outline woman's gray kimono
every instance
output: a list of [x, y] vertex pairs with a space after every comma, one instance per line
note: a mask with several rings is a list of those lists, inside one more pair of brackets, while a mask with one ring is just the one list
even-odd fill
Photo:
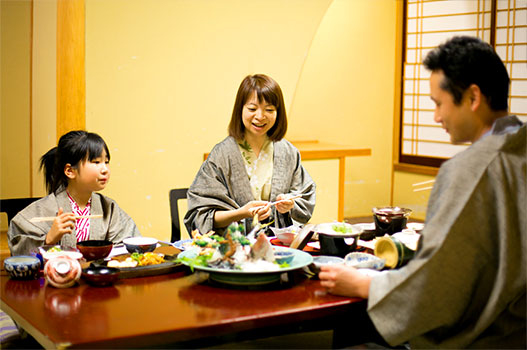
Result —
[[[497, 119], [491, 135], [484, 137], [442, 165], [430, 197], [420, 250], [409, 264], [398, 270], [384, 272], [372, 279], [369, 290], [368, 313], [380, 333], [389, 344], [394, 345], [409, 341], [412, 348], [420, 349], [439, 348], [525, 348], [526, 342], [527, 213], [526, 125], [513, 116]], [[506, 132], [519, 126], [516, 132]]]
[[[249, 178], [238, 146], [234, 138], [228, 137], [215, 146], [207, 159], [202, 165], [188, 192], [188, 210], [184, 220], [186, 226], [189, 232], [197, 228], [200, 233], [205, 233], [213, 229], [215, 210], [230, 210], [239, 208], [254, 199], [250, 187]], [[307, 172], [302, 166], [299, 151], [289, 142], [285, 140], [274, 142], [273, 172], [270, 196], [270, 201], [274, 201], [279, 194], [301, 194], [302, 198], [295, 200], [294, 208], [289, 213], [281, 214], [273, 207], [274, 227], [286, 227], [293, 224], [292, 219], [300, 223], [307, 223], [311, 217], [315, 206], [315, 184]], [[251, 220], [245, 219], [246, 232], [251, 229]], [[222, 230], [214, 229], [221, 234]]]
[[[73, 212], [65, 189], [55, 194], [51, 194], [31, 204], [20, 212], [11, 220], [8, 231], [8, 243], [12, 255], [26, 255], [36, 248], [45, 244], [45, 238], [52, 225], [53, 221], [35, 222], [29, 221], [35, 217], [45, 217], [56, 216], [59, 208], [63, 208], [64, 212]], [[91, 199], [91, 215], [103, 215], [102, 219], [90, 219], [89, 239], [100, 240], [106, 239], [115, 243], [120, 242], [127, 237], [140, 236], [140, 233], [134, 222], [117, 204], [114, 200], [98, 193], [93, 193]], [[75, 229], [72, 234], [65, 234], [60, 241], [60, 245], [75, 247], [76, 243]]]

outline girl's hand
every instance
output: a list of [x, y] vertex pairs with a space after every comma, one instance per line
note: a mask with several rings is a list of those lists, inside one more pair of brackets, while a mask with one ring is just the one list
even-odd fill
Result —
[[368, 298], [369, 294], [369, 288], [371, 280], [371, 277], [365, 275], [359, 272], [353, 267], [342, 265], [322, 265], [319, 277], [321, 281], [321, 285], [327, 289], [330, 293], [344, 296], [355, 297]]
[[75, 215], [72, 213], [64, 213], [62, 208], [59, 208], [57, 215], [53, 222], [52, 226], [46, 236], [45, 244], [56, 244], [61, 239], [63, 235], [72, 233], [75, 226]]
[[280, 194], [276, 197], [276, 201], [283, 200], [285, 201], [276, 204], [276, 208], [279, 213], [283, 214], [289, 212], [294, 206], [294, 200], [287, 200], [286, 201], [287, 197], [285, 194]]

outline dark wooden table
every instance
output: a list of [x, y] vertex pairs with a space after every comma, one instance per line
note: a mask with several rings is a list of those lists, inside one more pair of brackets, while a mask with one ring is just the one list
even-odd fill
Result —
[[0, 274], [0, 287], [1, 309], [7, 313], [45, 348], [129, 348], [177, 346], [188, 347], [198, 347], [235, 340], [294, 332], [300, 330], [315, 330], [332, 328], [334, 322], [339, 322], [354, 315], [365, 314], [365, 302], [359, 299], [351, 299], [328, 294], [318, 280], [308, 279], [298, 273], [290, 274], [290, 281], [284, 284], [251, 290], [214, 285], [207, 281], [203, 282], [204, 274], [190, 274], [186, 269], [180, 272], [156, 276], [122, 279], [110, 287], [92, 287], [81, 280], [77, 286], [65, 289], [59, 289], [46, 285], [44, 279], [20, 281], [10, 279], [3, 270]]

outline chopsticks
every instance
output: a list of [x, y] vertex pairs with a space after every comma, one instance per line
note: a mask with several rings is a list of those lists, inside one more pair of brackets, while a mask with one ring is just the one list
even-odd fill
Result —
[[[430, 184], [432, 184], [436, 181], [434, 180], [430, 180], [428, 181], [427, 181], [416, 183], [411, 186], [415, 187]], [[433, 188], [433, 186], [425, 186], [427, 187], [418, 188], [414, 188], [413, 191], [414, 192], [429, 190]]]
[[[29, 220], [32, 222], [38, 222], [53, 221], [56, 217], [57, 216], [54, 216], [50, 217], [35, 217]], [[101, 214], [99, 215], [89, 215], [75, 216], [75, 219], [84, 219], [82, 218], [97, 219], [101, 218], [104, 216]]]
[[302, 197], [302, 195], [296, 195], [294, 196], [280, 200], [273, 202], [268, 203], [268, 204], [256, 207], [255, 207], [248, 209], [252, 212], [254, 212], [266, 206], [272, 206], [286, 201], [291, 200], [297, 199]]

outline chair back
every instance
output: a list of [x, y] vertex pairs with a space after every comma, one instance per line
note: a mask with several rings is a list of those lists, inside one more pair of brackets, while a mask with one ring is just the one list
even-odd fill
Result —
[[26, 207], [33, 202], [41, 198], [42, 197], [35, 197], [31, 198], [24, 198], [2, 199], [0, 201], [0, 212], [6, 212], [8, 220], [8, 225], [12, 218], [20, 211]]
[[183, 199], [187, 199], [187, 194], [188, 188], [182, 188], [180, 189], [172, 189], [169, 193], [169, 197], [172, 227], [171, 236], [171, 242], [177, 241], [181, 239], [181, 228], [179, 216], [178, 204], [178, 200]]

